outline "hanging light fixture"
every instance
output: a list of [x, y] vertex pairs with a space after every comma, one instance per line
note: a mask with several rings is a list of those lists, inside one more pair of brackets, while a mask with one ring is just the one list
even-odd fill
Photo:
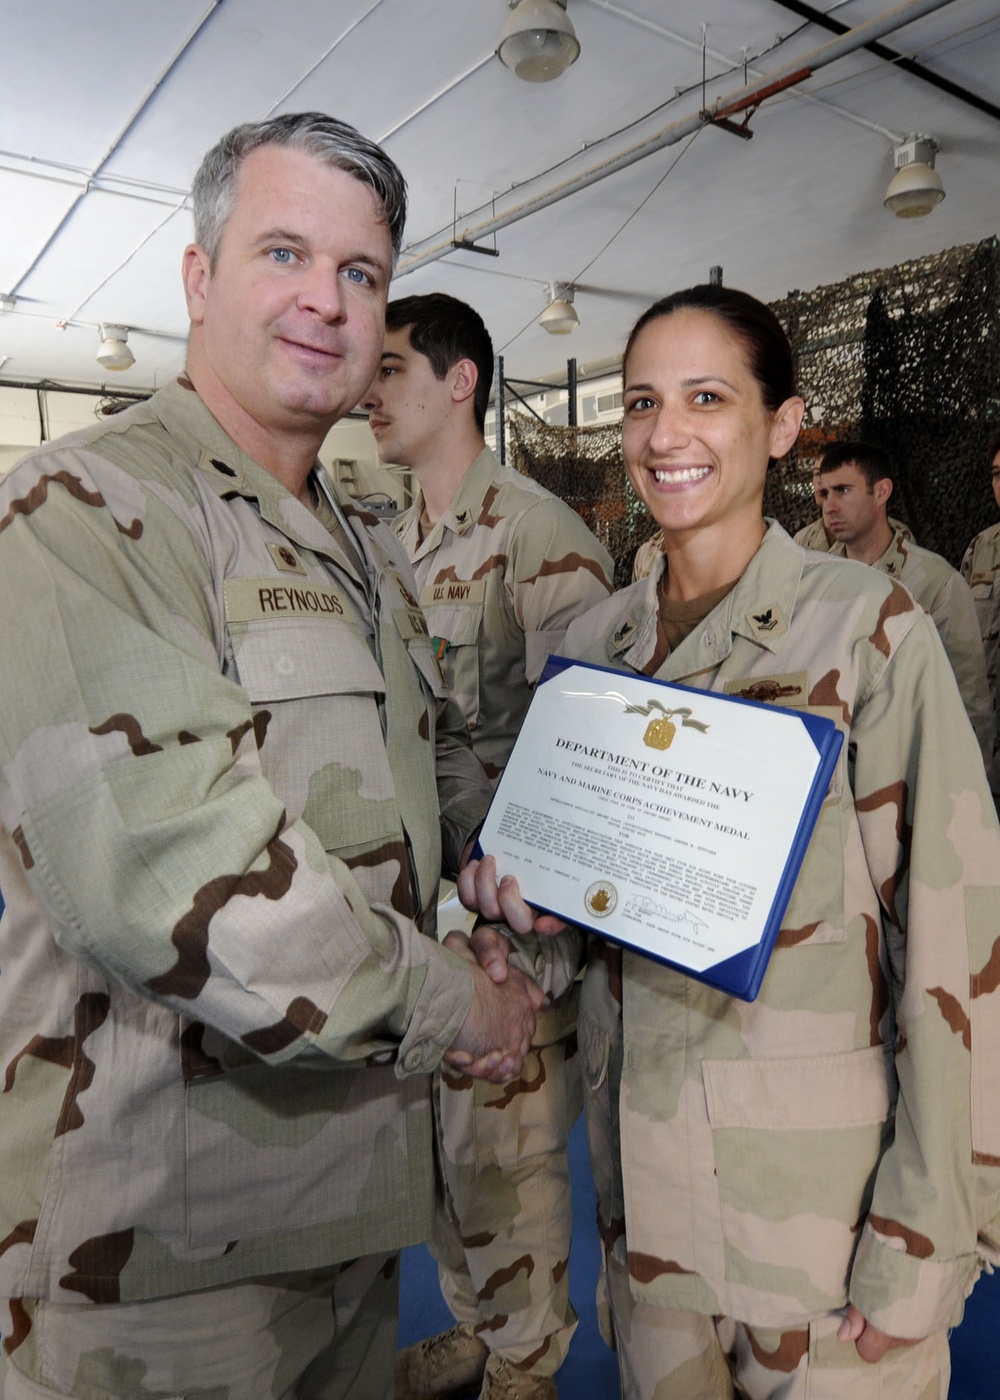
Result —
[[579, 317], [573, 305], [575, 288], [570, 284], [555, 283], [546, 285], [547, 306], [539, 318], [541, 326], [549, 333], [555, 335], [569, 334], [580, 325]]
[[933, 138], [923, 135], [908, 135], [906, 141], [896, 146], [892, 153], [896, 173], [889, 183], [883, 203], [897, 218], [921, 217], [931, 212], [945, 197], [945, 190], [940, 176], [934, 167], [938, 144]]
[[96, 359], [104, 368], [114, 371], [125, 371], [135, 363], [135, 357], [127, 346], [128, 328], [124, 326], [102, 323], [98, 329], [101, 342]]
[[548, 82], [558, 77], [579, 57], [580, 47], [573, 25], [566, 12], [567, 0], [509, 0], [511, 11], [504, 26], [497, 52], [499, 59], [522, 80], [530, 82]]

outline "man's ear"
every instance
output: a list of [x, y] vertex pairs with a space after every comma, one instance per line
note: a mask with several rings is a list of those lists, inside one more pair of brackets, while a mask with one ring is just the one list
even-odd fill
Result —
[[893, 483], [891, 479], [887, 478], [881, 478], [876, 481], [873, 489], [876, 499], [880, 505], [886, 505], [893, 492]]
[[478, 381], [479, 375], [477, 367], [471, 359], [464, 358], [455, 362], [449, 372], [452, 388], [452, 397], [456, 403], [466, 402], [474, 396]]
[[193, 324], [200, 324], [203, 320], [207, 286], [211, 276], [210, 259], [205, 249], [199, 244], [195, 243], [187, 246], [184, 251], [182, 261], [182, 279], [189, 318]]

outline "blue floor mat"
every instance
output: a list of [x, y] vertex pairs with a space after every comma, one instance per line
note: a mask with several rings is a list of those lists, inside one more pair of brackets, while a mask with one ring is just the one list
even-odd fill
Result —
[[[574, 1235], [570, 1266], [570, 1294], [581, 1320], [567, 1360], [556, 1376], [561, 1400], [619, 1400], [617, 1363], [613, 1354], [604, 1346], [597, 1329], [594, 1290], [599, 1267], [599, 1249], [596, 1229], [594, 1195], [587, 1157], [582, 1119], [575, 1127], [569, 1144], [574, 1196]], [[952, 1335], [953, 1374], [948, 1400], [1000, 1400], [1000, 1271], [990, 1277], [982, 1276], [966, 1306], [965, 1321]], [[446, 1329], [453, 1321], [441, 1297], [434, 1263], [424, 1245], [403, 1252], [401, 1282], [400, 1346]]]

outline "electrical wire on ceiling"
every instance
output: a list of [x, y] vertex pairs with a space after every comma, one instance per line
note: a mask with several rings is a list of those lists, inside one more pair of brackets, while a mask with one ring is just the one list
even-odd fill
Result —
[[[671, 97], [618, 128], [590, 141], [583, 141], [577, 149], [524, 180], [512, 180], [503, 193], [512, 193], [523, 185], [545, 179], [576, 159], [582, 152], [625, 135], [662, 113], [691, 92], [701, 90], [706, 79], [700, 77], [684, 87], [676, 87]], [[776, 36], [775, 42], [749, 56], [745, 50], [739, 61], [731, 61], [730, 66], [708, 76], [708, 81], [713, 83], [727, 77], [734, 72], [747, 72], [749, 67], [774, 52], [810, 26], [805, 22], [783, 35]], [[488, 200], [464, 212], [461, 219], [468, 220], [491, 206]], [[447, 230], [443, 228], [421, 237], [417, 242], [424, 243], [444, 234]], [[405, 257], [410, 244], [403, 247], [401, 256]]]
[[262, 115], [263, 120], [273, 116], [291, 97], [318, 69], [333, 53], [338, 46], [366, 21], [373, 12], [382, 4], [384, 0], [372, 0], [367, 9], [360, 15], [351, 20], [337, 36], [296, 79], [294, 83], [274, 101]]
[[[663, 173], [635, 208], [624, 220], [602, 246], [572, 279], [567, 279], [570, 285], [575, 285], [608, 249], [658, 191], [689, 150], [705, 128], [703, 126], [695, 130]], [[538, 317], [535, 313], [524, 326], [500, 348], [500, 353], [504, 352], [537, 321]]]
[[657, 192], [701, 134], [706, 129], [703, 125], [697, 129], [682, 147], [679, 153], [653, 187], [587, 264], [571, 279], [574, 284], [580, 281], [585, 274], [610, 247]]
[[185, 196], [147, 232], [116, 266], [112, 268], [102, 280], [88, 291], [76, 308], [62, 319], [68, 324], [74, 323], [82, 310], [112, 279], [128, 266], [145, 245], [152, 239], [179, 213], [184, 209], [188, 197]]

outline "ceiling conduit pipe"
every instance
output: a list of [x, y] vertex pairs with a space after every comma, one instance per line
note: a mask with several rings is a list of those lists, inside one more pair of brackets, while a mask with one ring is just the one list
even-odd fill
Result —
[[[601, 163], [490, 218], [463, 230], [460, 240], [473, 243], [558, 202], [679, 141], [719, 116], [752, 107], [768, 96], [807, 79], [814, 72], [925, 15], [943, 8], [955, 0], [908, 0], [881, 15], [863, 23], [770, 74], [665, 127], [661, 131]], [[454, 244], [451, 237], [402, 260], [396, 271], [397, 278], [435, 261], [454, 251]]]
[[[1000, 122], [1000, 109], [993, 103], [926, 67], [918, 61], [877, 42], [871, 42], [864, 46], [867, 50], [896, 67], [952, 96]], [[812, 6], [797, 0], [776, 0], [782, 7], [799, 16], [836, 34], [848, 33], [849, 26]]]

